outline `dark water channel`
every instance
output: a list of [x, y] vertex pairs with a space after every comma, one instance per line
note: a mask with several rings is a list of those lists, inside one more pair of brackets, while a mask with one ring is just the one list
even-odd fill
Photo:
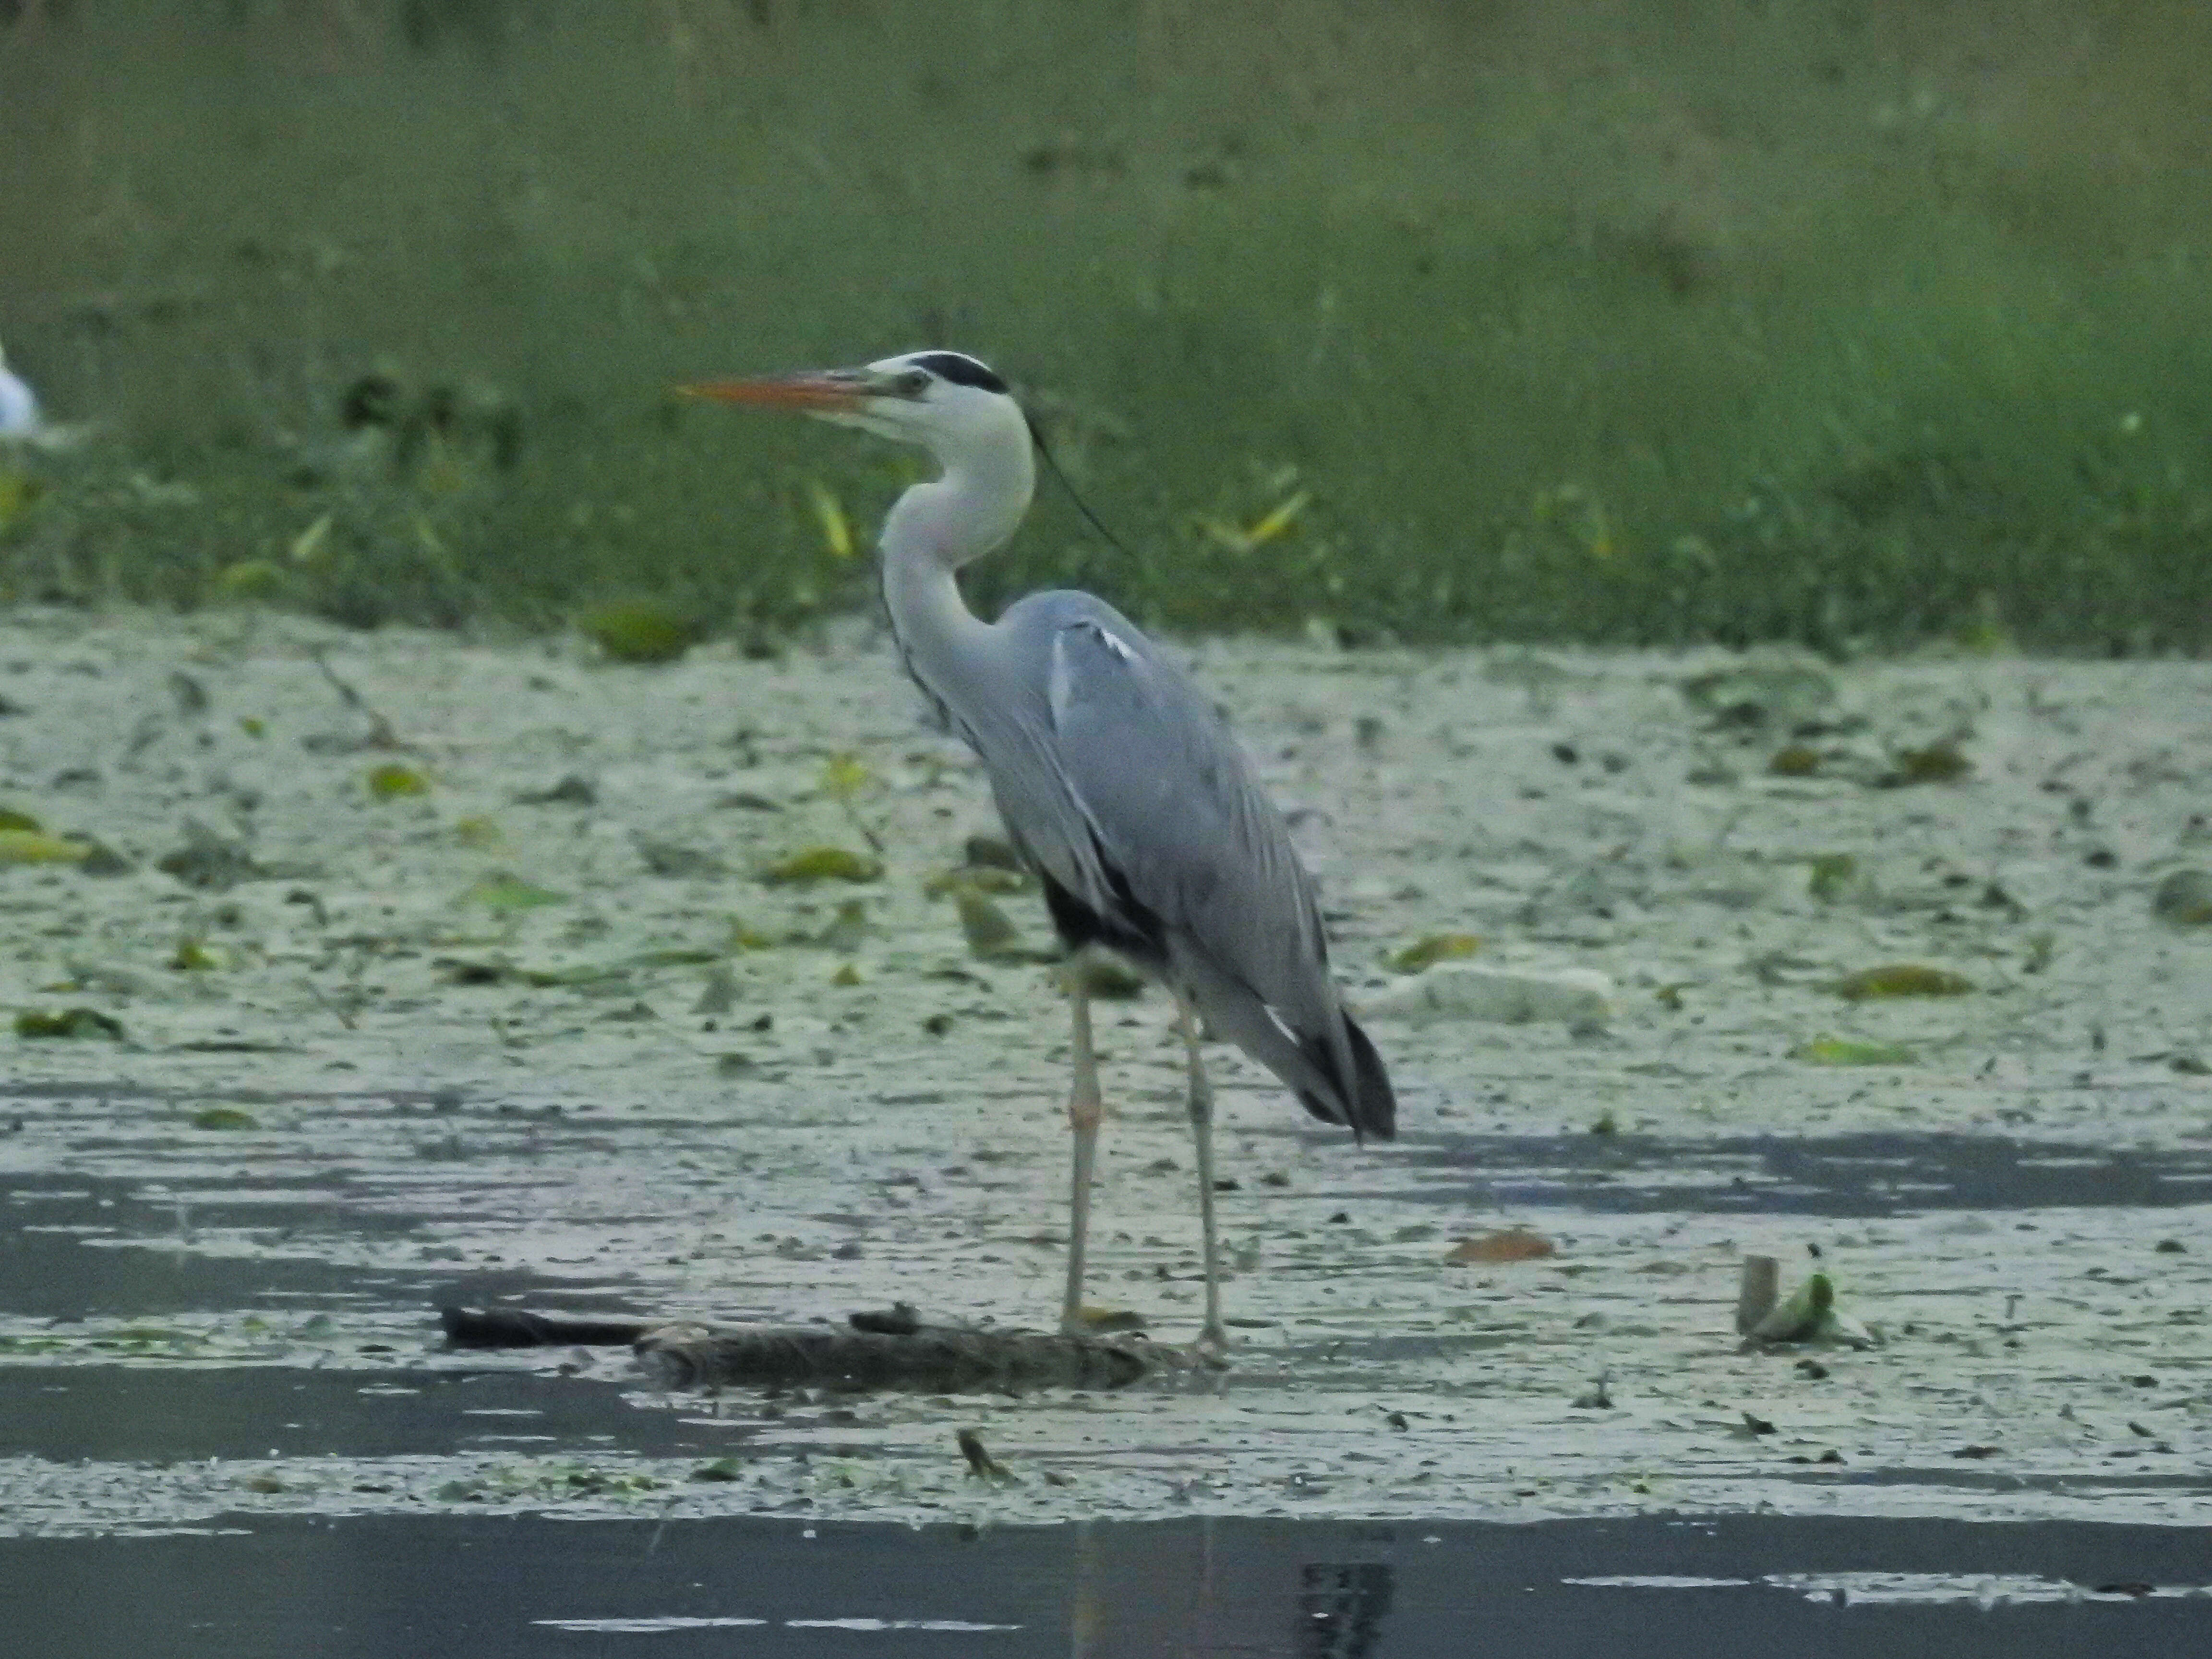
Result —
[[[52, 1659], [222, 1656], [223, 1659], [417, 1659], [418, 1656], [940, 1656], [1239, 1655], [1316, 1659], [1425, 1656], [1858, 1656], [1879, 1652], [2036, 1659], [2107, 1651], [2184, 1655], [2212, 1645], [2212, 1601], [2143, 1587], [2202, 1583], [2207, 1567], [2202, 1537], [2162, 1528], [1735, 1517], [1425, 1527], [1223, 1520], [969, 1531], [767, 1520], [569, 1522], [525, 1517], [229, 1520], [205, 1534], [0, 1541], [0, 1624], [9, 1650]], [[1952, 1590], [1899, 1598], [1824, 1576], [1932, 1574]], [[2049, 1599], [1978, 1600], [1957, 1578], [1981, 1573], [2044, 1586]]]
[[1870, 1132], [1822, 1137], [1771, 1135], [1725, 1137], [1686, 1142], [1650, 1136], [1455, 1134], [1422, 1137], [1403, 1148], [1403, 1160], [1426, 1176], [1409, 1195], [1458, 1204], [1476, 1192], [1502, 1204], [1568, 1206], [1607, 1213], [1679, 1212], [1877, 1217], [1936, 1210], [2019, 1210], [2059, 1206], [2162, 1207], [2204, 1202], [2212, 1194], [2212, 1146], [2142, 1150], [1960, 1133]]

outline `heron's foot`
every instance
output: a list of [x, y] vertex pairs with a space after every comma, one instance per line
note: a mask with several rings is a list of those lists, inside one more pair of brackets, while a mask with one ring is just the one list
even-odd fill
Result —
[[1185, 1351], [1195, 1366], [1208, 1370], [1221, 1370], [1230, 1368], [1230, 1341], [1224, 1328], [1218, 1323], [1209, 1325], [1189, 1344]]
[[1085, 1304], [1061, 1319], [1061, 1334], [1067, 1336], [1091, 1337], [1140, 1332], [1147, 1328], [1144, 1316], [1133, 1310]]

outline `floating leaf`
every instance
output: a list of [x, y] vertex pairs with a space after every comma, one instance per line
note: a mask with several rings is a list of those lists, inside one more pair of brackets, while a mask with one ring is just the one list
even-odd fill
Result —
[[763, 951], [776, 948], [778, 941], [749, 925], [740, 918], [732, 918], [727, 942], [731, 950], [741, 951]]
[[643, 602], [605, 606], [586, 615], [578, 623], [582, 632], [594, 641], [609, 660], [623, 664], [653, 665], [672, 662], [684, 655], [696, 639], [696, 629], [689, 622], [662, 607]]
[[258, 739], [265, 736], [266, 722], [258, 716], [242, 715], [238, 718], [238, 726], [244, 734]]
[[1545, 1259], [1557, 1255], [1556, 1246], [1546, 1237], [1526, 1229], [1517, 1228], [1478, 1235], [1460, 1240], [1443, 1258], [1447, 1264], [1460, 1265], [1476, 1263], [1502, 1264]]
[[1895, 787], [1923, 784], [1954, 782], [1972, 772], [1972, 763], [1963, 753], [1956, 738], [1947, 738], [1923, 747], [1902, 749], [1893, 753], [1893, 769], [1876, 781], [1881, 787]]
[[841, 988], [850, 988], [859, 986], [862, 981], [861, 975], [856, 965], [849, 961], [840, 966], [831, 976], [830, 982], [834, 986]]
[[832, 879], [858, 884], [872, 882], [881, 878], [884, 867], [879, 860], [832, 846], [815, 846], [798, 851], [763, 870], [761, 879], [770, 884], [805, 884]]
[[26, 1010], [17, 1012], [14, 1026], [19, 1037], [28, 1039], [102, 1039], [121, 1041], [125, 1036], [123, 1024], [112, 1017], [90, 1007], [76, 1006], [57, 1012]]
[[1920, 964], [1898, 963], [1870, 968], [1848, 975], [1833, 986], [1836, 994], [1850, 1000], [1880, 999], [1956, 996], [1971, 993], [1974, 988], [1971, 981], [1958, 974]]
[[1854, 1041], [1822, 1035], [1800, 1044], [1790, 1051], [1791, 1057], [1808, 1063], [1831, 1066], [1864, 1066], [1908, 1065], [1917, 1063], [1915, 1051], [1904, 1045]]
[[1070, 959], [1063, 971], [1075, 976], [1088, 995], [1096, 1000], [1131, 1000], [1141, 995], [1147, 982], [1143, 977], [1115, 958], [1100, 951], [1086, 951]]
[[213, 1131], [255, 1130], [262, 1127], [252, 1115], [238, 1108], [218, 1106], [205, 1109], [194, 1115], [192, 1123], [195, 1128]]
[[975, 956], [988, 959], [1006, 957], [1019, 951], [1022, 942], [1019, 930], [991, 900], [967, 884], [954, 887], [953, 895], [962, 930], [969, 951]]
[[373, 769], [367, 775], [367, 788], [373, 798], [383, 799], [422, 796], [429, 793], [430, 784], [427, 777], [414, 769], [395, 763], [386, 763]]
[[696, 1467], [688, 1477], [690, 1480], [707, 1482], [732, 1482], [743, 1480], [746, 1466], [737, 1458], [726, 1456]]
[[480, 904], [497, 915], [512, 915], [566, 901], [566, 895], [536, 885], [504, 871], [491, 872], [466, 889], [456, 902]]
[[93, 849], [88, 842], [60, 839], [31, 830], [0, 829], [0, 865], [18, 865], [82, 862]]
[[215, 970], [225, 965], [222, 958], [198, 939], [188, 937], [180, 939], [167, 964], [172, 970], [191, 972]]
[[1814, 854], [1809, 861], [1808, 891], [1811, 896], [1825, 902], [1832, 902], [1842, 896], [1857, 876], [1856, 860], [1847, 852]]
[[2175, 927], [2212, 926], [2212, 873], [2191, 868], [2174, 871], [2162, 880], [2152, 896], [2152, 911], [2158, 919]]
[[1028, 891], [1033, 884], [1028, 875], [1019, 871], [993, 866], [970, 865], [939, 872], [927, 881], [923, 890], [929, 898], [939, 898], [963, 890], [981, 894], [1000, 895]]
[[1442, 961], [1467, 957], [1480, 949], [1480, 937], [1468, 933], [1454, 933], [1427, 935], [1389, 957], [1387, 964], [1400, 974], [1418, 974]]
[[818, 785], [824, 793], [839, 801], [849, 801], [872, 781], [867, 766], [852, 753], [840, 753], [830, 757], [824, 764]]
[[505, 843], [504, 831], [495, 818], [479, 815], [460, 817], [453, 825], [454, 836], [463, 846], [477, 850], [491, 850]]
[[0, 831], [11, 832], [18, 831], [36, 834], [43, 834], [43, 827], [38, 819], [28, 814], [15, 809], [0, 808]]
[[1811, 775], [1820, 771], [1821, 757], [1818, 750], [1805, 744], [1792, 744], [1777, 750], [1770, 758], [1767, 769], [1771, 774], [1780, 776], [1800, 777]]

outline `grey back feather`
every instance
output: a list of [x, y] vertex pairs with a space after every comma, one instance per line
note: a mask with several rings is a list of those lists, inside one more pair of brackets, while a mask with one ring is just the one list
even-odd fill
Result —
[[1018, 602], [994, 626], [988, 679], [940, 689], [908, 662], [954, 728], [984, 759], [1005, 825], [1026, 854], [1066, 891], [1103, 916], [1121, 911], [1123, 893], [1158, 921], [1173, 988], [1193, 998], [1218, 1028], [1340, 1121], [1357, 1121], [1352, 1103], [1300, 1045], [1322, 1044], [1337, 1079], [1356, 1077], [1312, 883], [1237, 740], [1188, 676], [1110, 605], [1079, 592], [1046, 592]]

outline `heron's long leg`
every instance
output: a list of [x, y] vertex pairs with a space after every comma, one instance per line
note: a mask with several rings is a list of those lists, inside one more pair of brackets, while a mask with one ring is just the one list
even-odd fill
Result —
[[1073, 1085], [1067, 1110], [1073, 1133], [1073, 1169], [1067, 1270], [1061, 1322], [1063, 1331], [1073, 1333], [1084, 1329], [1081, 1315], [1087, 1231], [1097, 1139], [1103, 1111], [1092, 1038], [1088, 993], [1081, 981], [1079, 970], [1071, 976], [1069, 993], [1073, 1026]]
[[1202, 1346], [1218, 1351], [1226, 1346], [1226, 1336], [1220, 1310], [1218, 1259], [1212, 1137], [1213, 1099], [1200, 1049], [1198, 1015], [1189, 1003], [1178, 999], [1179, 1024], [1186, 1047], [1189, 1082], [1188, 1110], [1194, 1140], [1202, 1235], [1205, 1280], [1205, 1320], [1200, 1341]]

